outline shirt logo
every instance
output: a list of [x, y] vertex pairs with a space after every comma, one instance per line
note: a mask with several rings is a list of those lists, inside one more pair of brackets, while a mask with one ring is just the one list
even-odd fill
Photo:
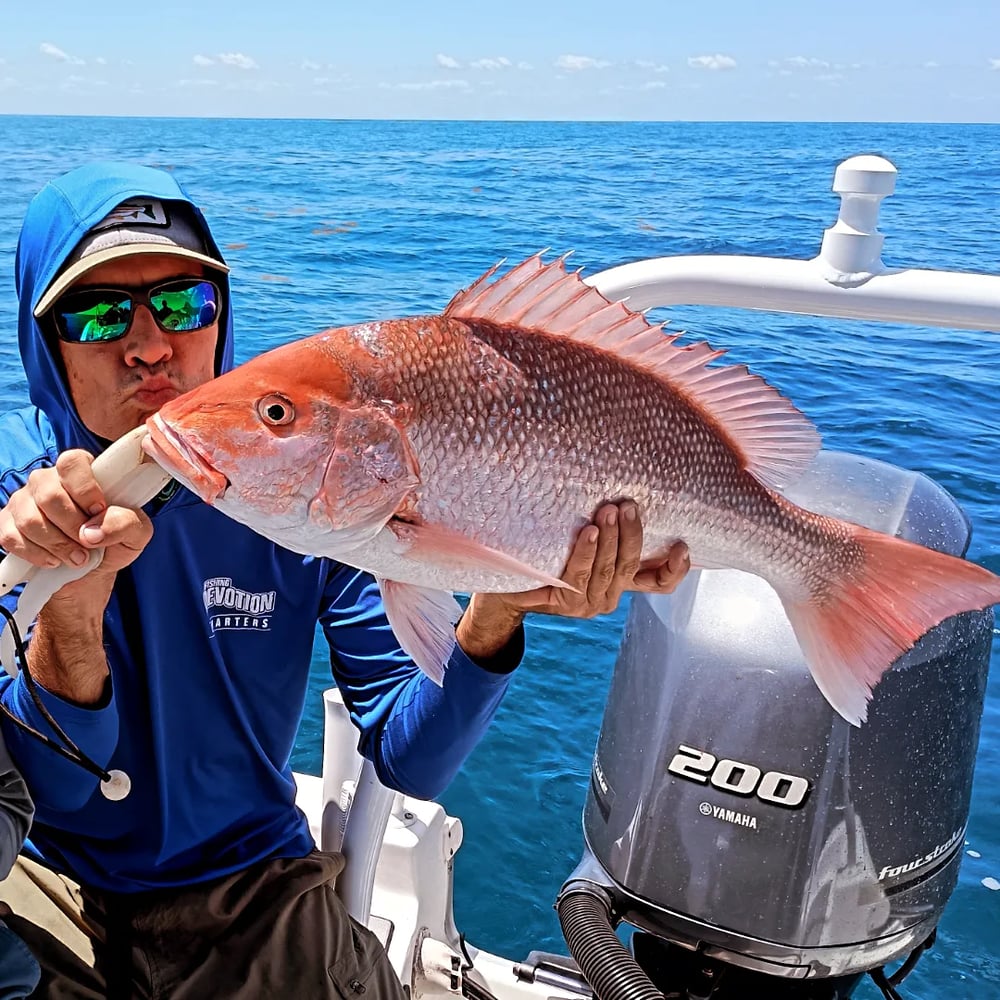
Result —
[[271, 618], [275, 609], [276, 591], [254, 593], [234, 587], [231, 577], [220, 577], [205, 580], [203, 587], [203, 601], [212, 633], [222, 630], [268, 630], [271, 626]]

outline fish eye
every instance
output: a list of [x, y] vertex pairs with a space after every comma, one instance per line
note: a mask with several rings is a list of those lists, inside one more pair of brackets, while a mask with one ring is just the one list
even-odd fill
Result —
[[280, 426], [290, 424], [295, 418], [295, 409], [293, 403], [282, 395], [274, 393], [265, 396], [258, 400], [256, 407], [258, 414], [264, 422], [273, 426]]

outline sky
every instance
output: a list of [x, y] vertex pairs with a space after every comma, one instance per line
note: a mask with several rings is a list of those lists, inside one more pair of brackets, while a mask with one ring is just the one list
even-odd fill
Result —
[[139, 0], [0, 0], [0, 114], [66, 114], [233, 117], [585, 120], [747, 120], [1000, 122], [1000, 2], [996, 0], [841, 0], [616, 0], [457, 2], [378, 0], [211, 0], [150, 3]]

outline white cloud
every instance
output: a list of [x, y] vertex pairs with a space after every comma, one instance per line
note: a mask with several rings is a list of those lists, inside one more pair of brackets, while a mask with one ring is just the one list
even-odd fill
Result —
[[90, 79], [76, 74], [70, 74], [60, 85], [62, 90], [74, 92], [79, 91], [81, 88], [85, 90], [91, 88], [108, 86], [107, 81]]
[[438, 65], [443, 68], [453, 70], [461, 68], [461, 64], [457, 59], [445, 54], [438, 53], [435, 58]]
[[396, 89], [412, 91], [443, 89], [467, 89], [471, 86], [467, 81], [458, 79], [452, 79], [450, 80], [437, 80], [415, 83], [408, 83], [390, 84], [384, 83], [379, 85], [384, 89]]
[[84, 65], [84, 60], [77, 57], [72, 56], [56, 46], [48, 42], [43, 42], [40, 46], [40, 52], [49, 57], [73, 65]]
[[280, 81], [249, 77], [242, 77], [238, 79], [230, 78], [225, 85], [227, 90], [241, 92], [270, 92], [289, 89], [291, 85], [286, 81]]
[[619, 83], [599, 88], [597, 92], [599, 96], [618, 96], [622, 94], [633, 94], [659, 90], [667, 88], [667, 83], [660, 80], [649, 80], [639, 84]]
[[991, 70], [995, 70], [1000, 71], [1000, 59], [990, 59]]
[[494, 58], [488, 57], [469, 62], [470, 68], [494, 71], [510, 68], [512, 64], [508, 58], [502, 56]]
[[0, 78], [0, 90], [6, 90], [16, 88], [18, 85], [17, 81], [11, 77]]
[[669, 67], [664, 64], [658, 64], [649, 60], [636, 60], [635, 63], [636, 67], [645, 70], [651, 71], [659, 74], [669, 72]]
[[784, 59], [784, 63], [788, 66], [794, 69], [829, 69], [830, 65], [827, 61], [816, 58], [809, 58], [801, 56], [795, 56]]
[[255, 70], [260, 68], [254, 59], [242, 53], [221, 53], [216, 57], [220, 63], [243, 70]]
[[720, 54], [713, 55], [705, 55], [694, 57], [689, 57], [687, 61], [689, 67], [716, 71], [717, 70], [727, 70], [736, 68], [736, 62], [731, 56]]
[[[242, 70], [256, 70], [260, 68], [253, 58], [241, 53], [219, 53], [213, 57], [202, 54], [196, 54], [193, 58], [194, 64], [200, 67], [207, 67], [219, 64]], [[318, 69], [318, 65], [308, 63]]]
[[605, 68], [611, 65], [608, 61], [596, 59], [592, 57], [567, 54], [558, 56], [554, 64], [556, 68], [568, 71], [581, 71], [591, 69], [596, 69]]
[[326, 86], [333, 85], [342, 87], [351, 83], [351, 78], [350, 73], [342, 73], [324, 74], [313, 78], [312, 83], [317, 86]]
[[[923, 68], [928, 69], [935, 69], [939, 68], [939, 64], [935, 61], [931, 60], [923, 63]], [[1000, 60], [997, 61], [1000, 63]]]
[[300, 68], [306, 72], [316, 72], [322, 69], [321, 64], [308, 59], [302, 61]]

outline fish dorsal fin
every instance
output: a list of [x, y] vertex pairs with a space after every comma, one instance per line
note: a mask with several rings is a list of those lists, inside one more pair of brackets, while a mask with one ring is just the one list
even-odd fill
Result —
[[775, 389], [741, 365], [711, 368], [707, 364], [726, 353], [703, 342], [684, 346], [674, 346], [681, 333], [664, 335], [662, 326], [653, 326], [644, 316], [608, 299], [596, 289], [585, 284], [577, 273], [567, 273], [564, 257], [546, 264], [537, 253], [491, 283], [499, 264], [454, 297], [445, 309], [444, 316], [465, 320], [478, 320], [541, 334], [569, 337], [609, 352], [653, 374], [707, 415], [742, 459], [744, 467], [764, 484], [775, 489], [789, 482], [805, 469], [820, 447], [820, 437], [809, 420]]

